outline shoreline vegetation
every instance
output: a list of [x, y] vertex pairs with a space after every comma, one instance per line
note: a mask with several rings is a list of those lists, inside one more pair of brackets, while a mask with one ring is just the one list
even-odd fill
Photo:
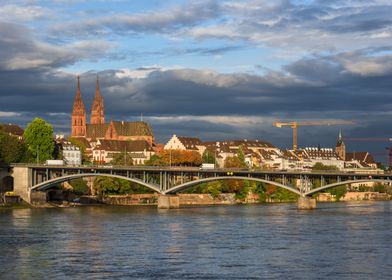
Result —
[[[80, 196], [76, 199], [68, 200], [61, 199], [59, 195], [56, 200], [52, 200], [40, 205], [31, 205], [23, 201], [6, 204], [2, 203], [0, 206], [3, 209], [15, 209], [38, 208], [57, 208], [100, 205], [101, 206], [153, 206], [157, 204], [157, 200], [159, 195], [155, 194], [140, 194], [110, 195], [104, 196], [96, 195], [94, 196], [90, 195]], [[260, 200], [260, 196], [256, 194], [249, 194], [243, 199], [237, 199], [235, 193], [227, 193], [214, 196], [210, 194], [196, 193], [188, 194], [183, 193], [178, 194], [181, 207], [192, 206], [244, 205], [249, 204], [268, 204], [291, 203], [296, 203], [297, 199], [283, 199], [285, 200], [270, 199]], [[357, 203], [372, 201], [387, 201], [392, 200], [392, 195], [384, 193], [367, 191], [369, 192], [348, 192], [342, 197], [338, 199], [329, 193], [320, 193], [316, 198], [318, 203], [329, 202], [359, 202]]]

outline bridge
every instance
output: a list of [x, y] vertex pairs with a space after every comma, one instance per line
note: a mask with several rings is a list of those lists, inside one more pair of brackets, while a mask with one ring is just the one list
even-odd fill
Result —
[[[14, 187], [14, 192], [27, 202], [32, 203], [40, 196], [46, 197], [45, 191], [57, 184], [77, 178], [103, 176], [124, 179], [146, 187], [159, 194], [158, 207], [163, 208], [173, 208], [178, 207], [179, 201], [175, 194], [199, 184], [220, 180], [248, 180], [273, 185], [290, 191], [298, 195], [298, 209], [311, 209], [316, 207], [316, 202], [311, 195], [337, 186], [354, 184], [355, 183], [378, 182], [392, 184], [392, 173], [379, 174], [369, 171], [358, 173], [318, 171], [309, 172], [299, 171], [287, 171], [240, 169], [204, 169], [193, 167], [160, 167], [138, 166], [129, 167], [115, 166], [54, 166], [31, 164], [15, 164], [10, 167], [9, 174], [13, 177]], [[313, 188], [315, 180], [319, 181], [320, 187]]]

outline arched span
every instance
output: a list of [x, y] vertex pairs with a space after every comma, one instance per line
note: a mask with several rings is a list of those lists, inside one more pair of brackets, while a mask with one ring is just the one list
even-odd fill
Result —
[[234, 176], [224, 176], [220, 177], [213, 177], [201, 179], [184, 183], [173, 187], [163, 192], [163, 194], [169, 194], [176, 193], [180, 191], [185, 190], [189, 188], [198, 184], [221, 180], [245, 180], [259, 182], [270, 184], [279, 187], [283, 188], [299, 195], [301, 195], [300, 191], [292, 187], [288, 186], [275, 182], [263, 179], [250, 177]]
[[121, 179], [127, 180], [141, 185], [151, 189], [159, 193], [161, 193], [161, 191], [158, 186], [153, 185], [148, 183], [146, 183], [141, 180], [133, 178], [130, 178], [123, 176], [111, 174], [88, 173], [87, 173], [84, 173], [80, 174], [74, 174], [61, 177], [54, 178], [36, 185], [31, 188], [32, 192], [34, 190], [44, 190], [54, 185], [55, 184], [60, 183], [74, 179], [85, 177], [95, 177], [99, 176], [116, 178]]
[[318, 192], [332, 188], [338, 186], [345, 185], [349, 185], [355, 183], [362, 183], [373, 182], [388, 183], [392, 183], [392, 180], [376, 179], [361, 179], [359, 180], [351, 180], [343, 181], [331, 184], [326, 185], [315, 189], [309, 190], [310, 191], [304, 193], [305, 196], [308, 196]]

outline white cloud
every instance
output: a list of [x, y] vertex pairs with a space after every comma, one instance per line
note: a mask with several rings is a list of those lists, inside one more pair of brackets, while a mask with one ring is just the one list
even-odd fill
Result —
[[392, 55], [388, 55], [373, 57], [367, 57], [352, 55], [342, 56], [338, 58], [342, 63], [346, 70], [352, 73], [357, 74], [364, 76], [369, 76], [384, 75], [392, 72]]
[[45, 8], [38, 6], [20, 6], [9, 4], [11, 5], [8, 5], [0, 6], [0, 17], [2, 20], [6, 20], [14, 22], [17, 21], [30, 21], [41, 18], [46, 17], [49, 13], [49, 11]]
[[148, 120], [150, 120], [156, 123], [178, 123], [196, 121], [202, 121], [207, 122], [213, 124], [221, 124], [236, 127], [252, 127], [260, 125], [265, 126], [271, 125], [276, 119], [271, 117], [251, 116], [243, 116], [221, 115], [207, 115], [203, 116], [185, 115], [180, 115], [176, 116], [168, 116], [148, 117], [144, 117]]
[[0, 117], [15, 117], [20, 116], [23, 114], [16, 112], [10, 112], [0, 111]]

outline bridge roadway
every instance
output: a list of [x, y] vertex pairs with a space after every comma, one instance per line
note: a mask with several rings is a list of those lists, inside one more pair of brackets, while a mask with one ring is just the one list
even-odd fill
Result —
[[[315, 208], [315, 202], [309, 197], [316, 193], [336, 186], [353, 184], [354, 183], [379, 182], [391, 184], [392, 173], [377, 174], [374, 170], [369, 170], [359, 173], [346, 172], [316, 171], [311, 172], [246, 169], [203, 169], [195, 167], [160, 167], [138, 166], [127, 167], [117, 166], [99, 166], [95, 165], [83, 166], [55, 166], [31, 164], [26, 165], [14, 163], [11, 167], [11, 173], [14, 178], [14, 189], [24, 200], [31, 202], [31, 193], [44, 191], [56, 184], [78, 178], [100, 176], [106, 176], [124, 179], [147, 187], [162, 195], [162, 199], [170, 205], [174, 198], [167, 199], [168, 196], [173, 196], [177, 193], [199, 184], [219, 180], [249, 180], [274, 185], [288, 190], [299, 195], [299, 208]], [[317, 180], [319, 187], [314, 187]], [[301, 207], [301, 201], [306, 205]], [[310, 200], [311, 206], [307, 206]]]

